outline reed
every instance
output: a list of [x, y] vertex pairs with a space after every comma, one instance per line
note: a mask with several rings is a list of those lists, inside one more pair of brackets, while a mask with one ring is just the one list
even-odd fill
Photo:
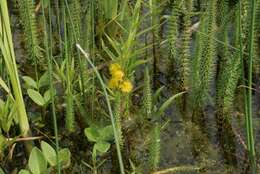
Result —
[[0, 15], [0, 43], [1, 53], [3, 57], [5, 63], [5, 67], [6, 69], [11, 82], [12, 87], [16, 105], [17, 105], [17, 109], [19, 121], [20, 131], [22, 136], [26, 137], [30, 135], [30, 128], [24, 102], [20, 83], [18, 73], [15, 56], [14, 50], [10, 25], [9, 15], [8, 13], [7, 2], [8, 1], [4, 0], [0, 2], [0, 10], [1, 8]]
[[256, 0], [252, 0], [251, 3], [250, 23], [249, 34], [249, 39], [248, 41], [249, 49], [248, 70], [248, 80], [247, 99], [247, 109], [246, 122], [247, 142], [251, 167], [251, 171], [253, 174], [256, 173], [256, 168], [255, 149], [254, 135], [253, 126], [253, 116], [252, 107], [253, 109], [252, 102], [252, 79], [253, 73], [254, 45], [254, 36], [255, 28], [254, 30], [255, 20], [256, 4]]

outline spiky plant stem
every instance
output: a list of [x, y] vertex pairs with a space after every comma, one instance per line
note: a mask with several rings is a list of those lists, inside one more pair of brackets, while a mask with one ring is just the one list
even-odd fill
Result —
[[115, 125], [117, 129], [119, 141], [120, 146], [123, 147], [124, 144], [123, 139], [122, 125], [121, 121], [122, 123], [122, 98], [120, 92], [117, 92], [116, 96], [115, 97], [114, 113], [115, 119]]
[[70, 132], [74, 132], [75, 128], [75, 121], [74, 108], [73, 93], [72, 76], [74, 69], [74, 63], [72, 55], [70, 54], [70, 50], [72, 50], [73, 49], [69, 49], [71, 45], [71, 41], [70, 43], [67, 36], [68, 29], [67, 31], [67, 22], [66, 16], [65, 9], [63, 9], [64, 33], [64, 50], [66, 65], [66, 112], [65, 121], [66, 119], [65, 125], [68, 131]]
[[34, 1], [28, 0], [21, 0], [20, 2], [19, 0], [20, 13], [23, 29], [24, 29], [25, 43], [26, 50], [30, 61], [32, 61], [34, 65], [35, 71], [35, 75], [38, 82], [38, 72], [37, 67], [38, 61], [41, 56], [41, 54], [38, 37], [36, 19], [34, 9], [35, 8]]
[[[228, 5], [226, 0], [219, 1], [221, 15], [220, 13], [219, 18], [218, 24], [223, 27], [224, 32], [223, 30], [220, 34], [220, 38], [227, 44], [225, 45], [219, 45], [219, 58], [217, 67], [216, 102], [216, 107], [217, 111], [216, 113], [217, 129], [218, 129], [217, 133], [220, 143], [225, 161], [227, 164], [231, 164], [236, 165], [237, 161], [234, 155], [236, 151], [235, 144], [235, 136], [230, 121], [230, 117], [232, 108], [233, 98], [239, 77], [240, 73], [239, 74], [240, 62], [239, 55], [237, 51], [232, 55], [231, 51], [229, 51], [227, 45], [229, 44], [228, 37], [228, 26], [226, 22], [225, 24], [224, 17], [228, 11]], [[238, 39], [235, 40], [235, 45], [238, 45]], [[237, 31], [236, 33], [236, 37], [237, 39]]]
[[[216, 0], [211, 0], [213, 1], [208, 1], [207, 14], [206, 18], [202, 18], [200, 24], [200, 28], [198, 32], [200, 36], [198, 36], [197, 44], [196, 53], [193, 63], [192, 70], [193, 68], [192, 81], [192, 100], [193, 110], [192, 119], [195, 123], [199, 124], [202, 130], [205, 129], [205, 119], [203, 113], [203, 107], [208, 96], [209, 91], [212, 80], [213, 74], [214, 76], [215, 66], [214, 67], [215, 60], [216, 46], [214, 38], [215, 36], [214, 32], [216, 27]], [[204, 35], [201, 38], [201, 33], [206, 33], [207, 39]]]
[[[180, 85], [180, 91], [184, 91], [188, 90], [189, 86], [190, 65], [190, 56], [191, 46], [190, 48], [191, 42], [191, 29], [190, 31], [191, 23], [191, 16], [193, 5], [193, 0], [186, 0], [184, 4], [183, 2], [182, 8], [184, 13], [183, 21], [183, 27], [182, 40], [182, 44], [180, 52], [180, 80], [181, 78]], [[187, 120], [187, 94], [185, 94], [182, 96], [181, 107], [181, 111], [183, 116], [184, 117], [182, 118]]]
[[151, 119], [152, 117], [152, 111], [153, 107], [152, 94], [151, 83], [150, 85], [151, 81], [149, 71], [148, 65], [145, 69], [144, 80], [144, 97], [143, 101], [145, 118]]
[[155, 124], [150, 134], [150, 138], [149, 151], [149, 165], [152, 171], [156, 171], [154, 170], [158, 169], [160, 160], [160, 147], [161, 149], [160, 140], [160, 135], [161, 129], [159, 125], [159, 123], [155, 123]]

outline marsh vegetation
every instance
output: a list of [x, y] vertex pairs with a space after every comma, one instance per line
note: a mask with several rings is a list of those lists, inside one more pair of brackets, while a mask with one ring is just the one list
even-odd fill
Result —
[[0, 174], [45, 174], [49, 173], [68, 174], [84, 173], [103, 174], [164, 174], [168, 173], [207, 174], [259, 174], [260, 158], [260, 77], [260, 0], [54, 0], [0, 0]]

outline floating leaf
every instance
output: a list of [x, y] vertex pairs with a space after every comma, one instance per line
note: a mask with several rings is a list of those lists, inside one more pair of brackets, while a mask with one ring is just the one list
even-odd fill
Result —
[[43, 141], [41, 141], [41, 146], [42, 152], [44, 156], [47, 161], [51, 166], [55, 166], [57, 164], [56, 155], [56, 151], [47, 143]]
[[44, 156], [40, 150], [36, 147], [34, 147], [31, 152], [29, 159], [29, 164], [28, 162], [29, 168], [33, 174], [40, 174], [44, 172], [47, 168], [47, 162], [44, 157]]
[[113, 129], [112, 125], [108, 125], [110, 126], [107, 126], [103, 128], [99, 131], [100, 136], [100, 140], [103, 141], [109, 141], [113, 140], [114, 136]]
[[41, 94], [39, 92], [32, 89], [28, 89], [27, 92], [30, 98], [37, 104], [41, 106], [43, 106], [45, 103], [45, 101]]
[[94, 152], [96, 150], [101, 153], [105, 153], [109, 150], [110, 146], [110, 143], [104, 142], [97, 142], [96, 144], [95, 142], [94, 148]]
[[69, 166], [71, 162], [71, 154], [69, 149], [67, 148], [63, 148], [65, 149], [61, 149], [58, 153], [59, 153], [59, 160], [63, 168], [65, 168]]
[[90, 127], [88, 129], [87, 127], [84, 131], [86, 137], [87, 135], [88, 140], [93, 142], [97, 142], [99, 140], [100, 136], [100, 135], [97, 129]]

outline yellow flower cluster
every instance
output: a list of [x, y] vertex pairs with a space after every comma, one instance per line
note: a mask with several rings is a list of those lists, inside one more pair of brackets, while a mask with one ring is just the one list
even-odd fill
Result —
[[112, 77], [109, 81], [108, 84], [109, 88], [114, 89], [118, 88], [119, 89], [123, 92], [126, 93], [132, 92], [133, 86], [130, 80], [124, 78], [125, 76], [125, 75], [120, 65], [116, 63], [114, 63], [110, 65], [109, 70]]

